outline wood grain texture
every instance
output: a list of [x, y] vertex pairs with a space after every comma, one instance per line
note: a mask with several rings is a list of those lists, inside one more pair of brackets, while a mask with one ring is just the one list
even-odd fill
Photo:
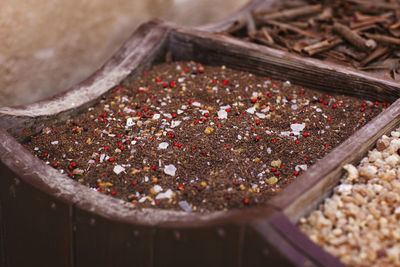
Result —
[[0, 200], [2, 204], [4, 234], [4, 245], [6, 249], [5, 262], [5, 266], [54, 266], [67, 267], [72, 266], [71, 219], [71, 206], [66, 203], [31, 186], [29, 184], [18, 178], [17, 174], [8, 169], [4, 164], [0, 163]]
[[344, 142], [315, 164], [290, 185], [284, 189], [281, 193], [268, 203], [283, 211], [294, 224], [299, 218], [306, 215], [313, 210], [332, 192], [333, 188], [339, 181], [344, 172], [342, 166], [348, 163], [357, 164], [375, 144], [376, 140], [385, 134], [395, 129], [400, 122], [400, 100], [398, 100], [385, 111], [380, 114], [366, 125], [359, 130]]
[[259, 221], [255, 220], [250, 225], [247, 230], [246, 235], [243, 266], [300, 266], [307, 267], [318, 266], [309, 259], [305, 255], [289, 242], [274, 229], [268, 220]]
[[257, 74], [267, 76], [275, 79], [288, 80], [295, 84], [318, 90], [322, 90], [347, 94], [355, 96], [387, 102], [396, 100], [400, 95], [400, 84], [389, 80], [377, 78], [362, 72], [353, 70], [339, 65], [303, 57], [286, 52], [247, 42], [221, 35], [217, 35], [183, 28], [179, 28], [171, 32], [170, 43], [169, 49], [173, 52], [174, 59], [181, 60], [193, 60], [200, 61], [205, 64], [218, 65], [224, 64], [232, 68], [251, 72]]

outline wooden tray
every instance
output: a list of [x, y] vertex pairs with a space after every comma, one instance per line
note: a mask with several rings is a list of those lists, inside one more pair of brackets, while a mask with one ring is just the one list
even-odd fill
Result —
[[264, 207], [205, 214], [149, 209], [138, 211], [129, 203], [93, 191], [61, 174], [35, 157], [19, 143], [45, 127], [64, 121], [84, 111], [99, 100], [103, 94], [119, 85], [128, 83], [153, 65], [163, 61], [167, 53], [175, 60], [193, 60], [212, 65], [225, 65], [229, 67], [279, 79], [289, 80], [295, 84], [389, 102], [397, 99], [400, 94], [398, 83], [376, 78], [335, 65], [305, 58], [219, 35], [196, 30], [177, 27], [160, 21], [153, 21], [141, 26], [121, 49], [100, 69], [86, 80], [60, 95], [28, 106], [0, 108], [0, 204], [1, 232], [0, 255], [4, 266], [247, 266], [271, 265], [276, 266], [341, 266], [341, 263], [312, 242], [298, 230], [295, 224], [299, 217], [305, 215], [328, 195], [342, 174], [341, 166], [345, 163], [358, 161], [380, 135], [393, 129], [399, 121], [400, 101], [395, 103], [320, 161], [314, 165]]

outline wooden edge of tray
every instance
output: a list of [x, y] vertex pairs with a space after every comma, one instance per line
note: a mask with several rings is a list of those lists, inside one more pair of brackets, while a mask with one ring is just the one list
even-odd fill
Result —
[[123, 80], [130, 80], [140, 75], [142, 70], [149, 67], [153, 61], [156, 61], [160, 55], [158, 53], [163, 51], [170, 28], [166, 26], [157, 19], [141, 25], [117, 52], [100, 68], [85, 80], [65, 91], [53, 97], [27, 105], [10, 107], [0, 107], [0, 126], [5, 129], [14, 136], [17, 140], [21, 141], [32, 134], [36, 133], [45, 126], [49, 122], [54, 123], [58, 121], [64, 121], [77, 113], [81, 112], [94, 103], [103, 95], [111, 89], [117, 87]]
[[[180, 27], [176, 27], [170, 34], [170, 40], [169, 49], [177, 60], [194, 60], [213, 65], [218, 64], [227, 64], [233, 68], [246, 71], [251, 70], [254, 74], [267, 75], [271, 78], [283, 80], [288, 80], [295, 84], [313, 89], [331, 91], [356, 96], [362, 96], [366, 98], [378, 98], [377, 100], [386, 102], [395, 101], [400, 95], [400, 83], [371, 76], [363, 72], [332, 63], [304, 57], [287, 52], [274, 49], [264, 46], [243, 41], [239, 39], [217, 34]], [[187, 55], [196, 57], [189, 59]]]
[[278, 195], [268, 203], [280, 210], [283, 210], [284, 214], [287, 215], [291, 222], [296, 223], [300, 217], [307, 215], [311, 211], [316, 209], [318, 204], [332, 192], [334, 186], [337, 185], [344, 172], [342, 167], [346, 164], [356, 164], [365, 156], [366, 152], [374, 146], [378, 138], [394, 129], [400, 123], [400, 98], [388, 108], [360, 129], [344, 142], [333, 150], [327, 155], [316, 163], [302, 175], [297, 178], [293, 183], [288, 186]]
[[[316, 265], [318, 266], [333, 267], [344, 267], [345, 265], [339, 260], [319, 246], [309, 239], [305, 234], [300, 231], [298, 227], [291, 222], [284, 214], [280, 212], [271, 217], [268, 221], [272, 228], [279, 234], [281, 238], [285, 240], [289, 243], [303, 255], [306, 257]], [[281, 253], [288, 256], [286, 250], [280, 250]], [[301, 263], [297, 261], [296, 265], [301, 265]]]

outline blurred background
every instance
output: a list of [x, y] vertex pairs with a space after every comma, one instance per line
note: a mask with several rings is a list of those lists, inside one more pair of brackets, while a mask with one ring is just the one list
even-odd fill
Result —
[[26, 0], [22, 1], [8, 0], [0, 0], [0, 106], [10, 106], [31, 103], [54, 95], [85, 79], [109, 59], [140, 24], [153, 18], [160, 18], [179, 24], [187, 26], [196, 26], [220, 21], [229, 16], [246, 4], [248, 0], [115, 0]]

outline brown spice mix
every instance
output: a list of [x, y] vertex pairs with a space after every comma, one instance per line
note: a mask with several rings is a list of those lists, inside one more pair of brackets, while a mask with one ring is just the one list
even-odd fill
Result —
[[25, 145], [38, 157], [54, 168], [94, 190], [132, 202], [139, 208], [148, 207], [202, 212], [237, 208], [263, 204], [283, 187], [384, 109], [390, 104], [366, 101], [343, 95], [333, 95], [292, 85], [288, 82], [277, 81], [224, 67], [204, 66], [191, 62], [176, 62], [158, 65], [125, 87], [115, 88], [96, 105], [74, 120], [67, 121], [64, 125], [46, 128]]

